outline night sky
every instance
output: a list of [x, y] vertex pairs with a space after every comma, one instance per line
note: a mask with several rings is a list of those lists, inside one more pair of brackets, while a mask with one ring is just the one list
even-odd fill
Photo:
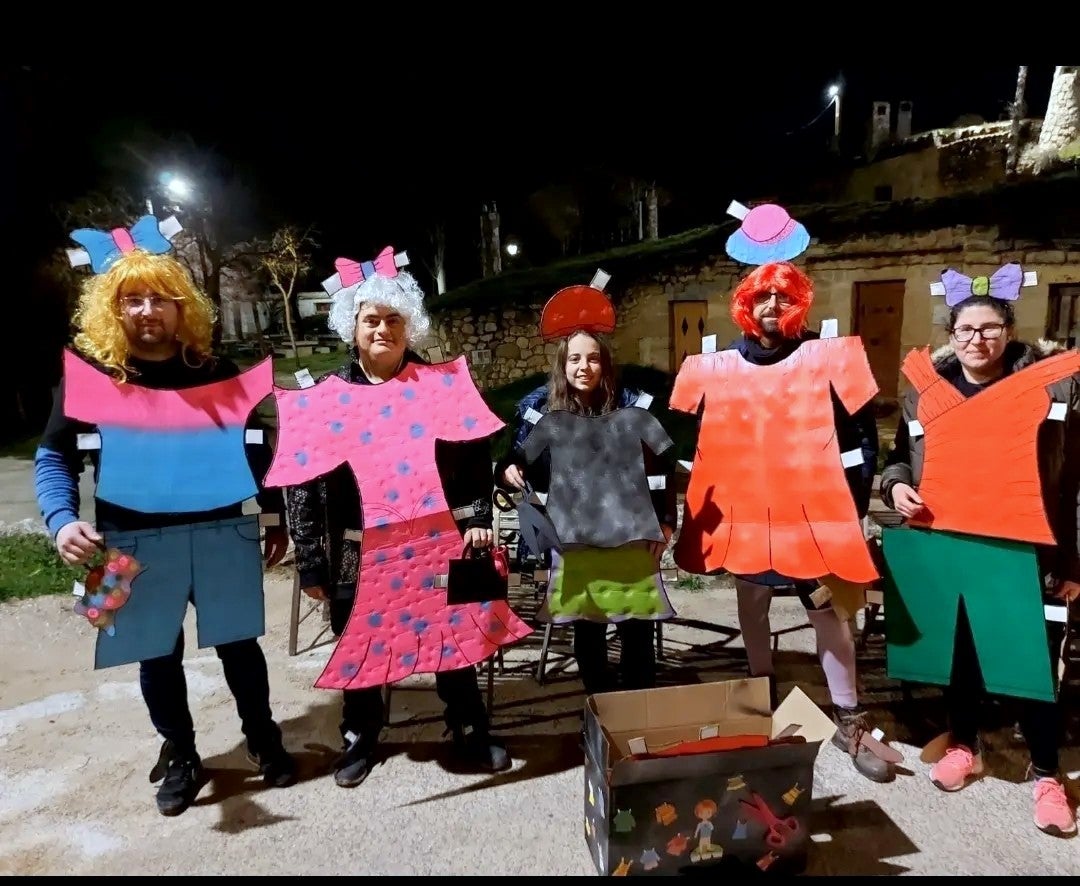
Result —
[[[9, 168], [18, 170], [3, 209], [8, 222], [19, 221], [25, 239], [18, 261], [39, 254], [65, 233], [52, 222], [48, 207], [117, 181], [151, 197], [154, 176], [165, 167], [181, 170], [217, 200], [244, 232], [266, 233], [282, 221], [316, 226], [324, 263], [341, 253], [363, 258], [387, 243], [414, 249], [432, 220], [443, 220], [460, 252], [475, 249], [481, 204], [494, 198], [503, 214], [505, 236], [520, 228], [525, 197], [542, 186], [601, 171], [655, 178], [672, 196], [662, 220], [662, 234], [722, 218], [730, 198], [751, 199], [823, 152], [834, 123], [825, 92], [830, 83], [842, 80], [845, 151], [855, 154], [863, 142], [873, 100], [914, 101], [914, 131], [950, 124], [962, 114], [976, 113], [989, 120], [1002, 118], [1015, 89], [1016, 66], [937, 64], [933, 67], [773, 66], [760, 70], [727, 66], [658, 74], [651, 86], [633, 72], [589, 80], [577, 70], [543, 71], [533, 77], [453, 75], [409, 82], [382, 65], [335, 64], [318, 58], [294, 67], [273, 63], [274, 74], [224, 62], [197, 68], [159, 66], [152, 76], [133, 76], [123, 68], [95, 73], [94, 82], [123, 84], [123, 88], [86, 90], [86, 70], [72, 62], [6, 69], [3, 106], [16, 120]], [[1027, 96], [1031, 116], [1043, 115], [1053, 66], [1033, 66]], [[470, 255], [459, 273], [467, 276], [475, 256]]]

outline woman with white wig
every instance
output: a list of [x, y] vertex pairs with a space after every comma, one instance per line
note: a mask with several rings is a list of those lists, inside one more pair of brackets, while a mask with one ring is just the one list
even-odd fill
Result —
[[[399, 661], [405, 661], [412, 672], [435, 672], [437, 693], [445, 705], [445, 720], [459, 760], [484, 771], [506, 770], [512, 764], [503, 744], [490, 734], [489, 720], [472, 662], [495, 647], [530, 632], [502, 601], [475, 604], [477, 627], [460, 625], [472, 616], [455, 614], [441, 624], [427, 607], [437, 592], [426, 574], [423, 587], [429, 589], [425, 597], [415, 596], [404, 610], [400, 601], [387, 602], [382, 609], [370, 610], [370, 596], [408, 594], [412, 586], [404, 583], [424, 558], [423, 540], [395, 548], [379, 534], [427, 519], [423, 508], [440, 509], [445, 494], [444, 519], [454, 521], [466, 544], [474, 549], [490, 548], [492, 544], [491, 494], [493, 482], [488, 438], [483, 416], [472, 435], [462, 430], [461, 442], [433, 441], [438, 478], [431, 475], [418, 494], [406, 484], [422, 471], [407, 453], [413, 442], [426, 445], [435, 420], [428, 424], [424, 415], [447, 411], [443, 390], [452, 395], [455, 418], [459, 408], [481, 416], [483, 403], [470, 378], [456, 376], [446, 388], [426, 392], [421, 381], [429, 375], [415, 365], [428, 363], [414, 350], [430, 333], [423, 292], [412, 275], [397, 268], [408, 260], [387, 247], [373, 263], [337, 259], [337, 273], [323, 284], [335, 296], [327, 324], [349, 345], [350, 360], [329, 375], [358, 386], [398, 383], [386, 389], [386, 403], [374, 412], [387, 417], [374, 434], [364, 431], [352, 450], [351, 460], [314, 480], [288, 489], [288, 515], [302, 590], [311, 598], [329, 602], [331, 627], [339, 638], [338, 650], [363, 646], [366, 652], [340, 665], [334, 674], [355, 672], [370, 665], [374, 650], [393, 647], [389, 665], [383, 665], [386, 683], [400, 679]], [[338, 681], [334, 686], [363, 685], [364, 688], [344, 688], [341, 729], [345, 748], [335, 765], [335, 783], [353, 788], [367, 777], [375, 761], [378, 739], [385, 720], [382, 687], [374, 679]], [[346, 403], [356, 392], [338, 384], [330, 403]], [[356, 478], [364, 489], [364, 550], [357, 540], [362, 505]], [[381, 575], [380, 569], [393, 566], [404, 579]], [[400, 640], [413, 643], [412, 652], [401, 654]], [[400, 627], [411, 618], [415, 637]], [[357, 594], [362, 559], [366, 575]], [[485, 638], [465, 634], [465, 629], [485, 632]], [[437, 536], [442, 529], [428, 527], [423, 534]], [[477, 419], [465, 418], [464, 427], [473, 429]], [[443, 638], [428, 642], [433, 627]], [[460, 541], [455, 541], [454, 557], [460, 556]], [[503, 632], [491, 631], [497, 618]], [[432, 492], [441, 504], [432, 508]], [[406, 405], [415, 411], [405, 418]]]

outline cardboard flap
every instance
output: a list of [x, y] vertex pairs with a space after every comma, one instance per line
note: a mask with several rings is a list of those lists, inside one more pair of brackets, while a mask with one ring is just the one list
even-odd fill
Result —
[[797, 686], [787, 696], [773, 714], [771, 738], [777, 738], [781, 734], [803, 736], [809, 743], [830, 741], [836, 730], [836, 724]]

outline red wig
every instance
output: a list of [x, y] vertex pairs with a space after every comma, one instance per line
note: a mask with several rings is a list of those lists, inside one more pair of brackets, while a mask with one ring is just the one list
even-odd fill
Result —
[[738, 327], [746, 334], [759, 339], [763, 331], [753, 315], [753, 306], [755, 298], [773, 288], [791, 299], [791, 305], [781, 311], [778, 322], [782, 335], [787, 338], [795, 338], [806, 325], [806, 319], [814, 294], [812, 281], [804, 272], [788, 262], [774, 262], [759, 266], [744, 278], [733, 293], [731, 303], [731, 316]]

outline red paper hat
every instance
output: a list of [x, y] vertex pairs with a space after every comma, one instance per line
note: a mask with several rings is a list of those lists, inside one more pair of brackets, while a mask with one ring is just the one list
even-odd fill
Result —
[[560, 339], [577, 331], [593, 333], [610, 333], [614, 331], [616, 320], [614, 307], [603, 291], [603, 287], [611, 277], [599, 269], [590, 285], [575, 285], [558, 290], [546, 304], [542, 312], [540, 325], [541, 337], [546, 340]]

